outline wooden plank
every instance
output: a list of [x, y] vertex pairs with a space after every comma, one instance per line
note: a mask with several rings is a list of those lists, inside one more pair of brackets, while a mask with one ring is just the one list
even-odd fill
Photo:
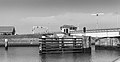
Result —
[[78, 49], [76, 50], [83, 49], [81, 47], [77, 48], [71, 47], [73, 48], [43, 48], [43, 50], [71, 50], [69, 49], [73, 50]]
[[46, 52], [42, 52], [43, 54], [50, 53], [48, 54], [55, 53], [82, 53], [84, 51], [81, 50], [79, 51], [54, 51]]
[[[41, 43], [44, 45], [56, 45], [54, 44], [58, 45], [62, 45], [62, 43]], [[73, 43], [63, 43], [66, 44], [75, 44]], [[75, 43], [78, 44], [83, 44], [81, 43]]]
[[[63, 42], [61, 41], [68, 42], [74, 42], [75, 40], [41, 40], [38, 42]], [[78, 42], [82, 42], [82, 40], [76, 40], [77, 43]]]
[[84, 47], [83, 49], [83, 42], [86, 41], [82, 38], [44, 38], [44, 39], [39, 41], [39, 43], [42, 43], [42, 53], [57, 53], [70, 52], [85, 52], [83, 51]]
[[82, 47], [82, 45], [73, 45], [75, 46], [71, 45], [63, 45], [65, 46], [59, 45], [51, 45], [53, 46], [46, 45], [42, 45], [43, 48], [50, 48], [61, 47]]
[[82, 38], [38, 38], [41, 39], [84, 39]]

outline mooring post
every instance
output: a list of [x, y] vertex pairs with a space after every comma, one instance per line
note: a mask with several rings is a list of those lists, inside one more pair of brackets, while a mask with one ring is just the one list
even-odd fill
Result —
[[89, 46], [91, 49], [91, 38], [90, 35], [88, 41], [89, 39]]
[[82, 42], [82, 52], [84, 52], [84, 46], [85, 40], [83, 35]]
[[62, 43], [61, 50], [62, 48], [62, 53], [64, 53], [64, 49], [63, 51], [64, 45], [64, 38], [62, 38], [62, 42], [60, 43]]
[[73, 46], [75, 49], [76, 43], [76, 38], [74, 38], [73, 42]]
[[39, 54], [42, 54], [43, 53], [43, 49], [45, 46], [45, 38], [47, 37], [43, 36], [42, 36], [40, 41], [39, 39]]
[[55, 38], [55, 39], [57, 42], [57, 48], [61, 48], [59, 46], [59, 38]]
[[92, 50], [91, 45], [91, 38], [90, 35], [88, 39], [89, 43], [88, 41], [89, 45], [89, 52], [91, 52], [91, 48]]
[[85, 54], [86, 47], [86, 43], [87, 39], [86, 41], [86, 36], [84, 36], [83, 43], [83, 51]]
[[39, 39], [39, 54], [43, 53], [42, 52], [42, 41], [41, 43]]
[[73, 37], [73, 46], [75, 49], [76, 43], [76, 37]]
[[8, 39], [5, 39], [5, 50], [8, 50]]
[[76, 38], [74, 38], [74, 46], [76, 49]]
[[42, 53], [46, 53], [46, 46], [47, 48], [46, 43], [46, 36], [42, 36], [42, 48], [41, 46], [42, 50]]

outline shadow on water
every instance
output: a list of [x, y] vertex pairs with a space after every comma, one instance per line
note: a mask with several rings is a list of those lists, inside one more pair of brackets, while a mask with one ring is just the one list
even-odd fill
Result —
[[116, 58], [120, 57], [120, 51], [112, 50], [95, 50], [94, 46], [92, 46], [92, 53], [74, 53], [60, 54], [44, 54], [40, 55], [41, 62], [113, 62]]

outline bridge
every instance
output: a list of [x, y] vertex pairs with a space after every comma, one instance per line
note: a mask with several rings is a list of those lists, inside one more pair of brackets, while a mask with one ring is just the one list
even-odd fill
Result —
[[120, 36], [120, 28], [109, 28], [107, 29], [92, 29], [86, 30], [86, 33], [83, 33], [83, 30], [72, 31], [71, 34], [74, 35], [82, 36], [83, 35], [95, 37], [111, 37]]
[[[96, 33], [103, 32], [119, 32], [120, 30], [120, 28], [108, 28], [106, 29], [90, 29], [86, 30], [86, 33], [95, 33], [98, 32]], [[79, 31], [74, 31], [74, 33], [80, 32], [78, 33], [83, 33], [83, 30], [77, 30]]]
[[77, 31], [71, 32], [71, 35], [75, 35], [80, 36], [85, 35], [86, 36], [90, 36], [94, 39], [91, 40], [95, 40], [92, 42], [95, 43], [95, 49], [113, 49], [120, 50], [120, 28], [110, 28], [106, 29], [92, 29], [86, 30], [86, 33], [83, 32], [83, 30], [79, 30]]

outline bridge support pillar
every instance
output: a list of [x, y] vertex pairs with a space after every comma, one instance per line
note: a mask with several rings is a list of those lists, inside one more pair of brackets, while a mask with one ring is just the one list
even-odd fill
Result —
[[120, 37], [118, 38], [117, 38], [119, 41], [120, 42]]
[[[120, 43], [120, 37], [117, 38], [119, 43]], [[119, 47], [120, 47], [120, 44], [116, 45]]]

